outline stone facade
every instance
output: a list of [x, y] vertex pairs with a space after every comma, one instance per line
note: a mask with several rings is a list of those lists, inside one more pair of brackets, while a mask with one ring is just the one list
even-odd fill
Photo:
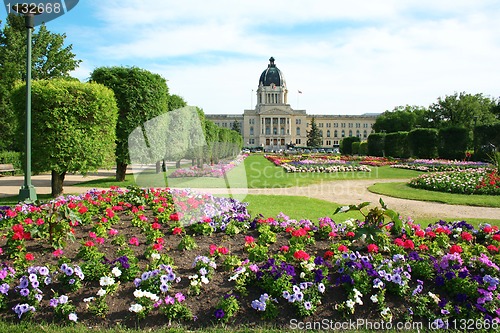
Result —
[[239, 123], [245, 147], [261, 147], [267, 150], [285, 149], [287, 145], [292, 144], [298, 147], [305, 147], [307, 143], [307, 133], [310, 128], [310, 124], [313, 117], [322, 134], [323, 140], [323, 148], [338, 148], [343, 137], [356, 136], [364, 140], [372, 133], [372, 128], [378, 114], [348, 115], [307, 115], [306, 110], [294, 110], [288, 102], [288, 92], [285, 81], [281, 72], [274, 64], [274, 58], [271, 58], [268, 67], [261, 75], [256, 93], [257, 101], [255, 109], [245, 109], [242, 115], [214, 115], [206, 114], [206, 117], [221, 127], [231, 128], [235, 121]]

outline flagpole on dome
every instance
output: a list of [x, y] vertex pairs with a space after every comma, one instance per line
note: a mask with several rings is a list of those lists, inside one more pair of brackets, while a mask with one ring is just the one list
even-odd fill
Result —
[[302, 91], [300, 90], [296, 90], [298, 91], [297, 98], [297, 109], [299, 109], [299, 97], [302, 93]]

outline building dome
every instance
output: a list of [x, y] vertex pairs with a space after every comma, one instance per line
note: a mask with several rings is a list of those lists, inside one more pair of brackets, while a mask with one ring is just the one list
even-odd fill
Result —
[[274, 84], [276, 86], [286, 86], [286, 83], [284, 77], [282, 73], [276, 66], [274, 62], [275, 60], [272, 56], [269, 60], [270, 62], [267, 69], [263, 71], [260, 77], [259, 82], [259, 86], [261, 85], [266, 86], [270, 86]]

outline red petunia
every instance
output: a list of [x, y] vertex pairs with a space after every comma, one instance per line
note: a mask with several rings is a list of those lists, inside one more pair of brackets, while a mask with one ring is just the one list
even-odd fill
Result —
[[25, 258], [25, 259], [29, 261], [33, 261], [34, 259], [34, 255], [30, 253], [26, 253]]
[[419, 248], [421, 251], [425, 251], [429, 250], [428, 246], [425, 244], [421, 244], [419, 247]]
[[367, 247], [368, 252], [373, 253], [377, 253], [379, 249], [377, 245], [375, 244], [369, 244]]
[[463, 251], [463, 249], [458, 245], [452, 245], [449, 250], [450, 255], [451, 254], [458, 253], [462, 253]]
[[339, 245], [341, 246], [338, 246], [337, 250], [341, 252], [348, 252], [349, 250], [349, 248], [348, 247], [344, 245]]
[[334, 253], [333, 252], [328, 250], [328, 252], [327, 250], [323, 256], [323, 258], [327, 260], [333, 257]]
[[281, 246], [280, 249], [281, 252], [288, 252], [289, 250], [289, 246], [283, 245], [285, 246]]
[[161, 225], [159, 223], [155, 222], [156, 223], [152, 223], [151, 227], [153, 228], [151, 229], [157, 230], [161, 228]]
[[89, 240], [90, 241], [87, 241], [84, 245], [87, 247], [91, 247], [95, 246], [95, 243], [94, 242]]
[[355, 235], [355, 233], [351, 231], [350, 231], [346, 233], [346, 236], [349, 237], [354, 237]]
[[246, 236], [245, 239], [245, 243], [251, 245], [249, 244], [253, 244], [255, 242], [255, 238], [251, 236]]
[[466, 241], [471, 241], [473, 237], [470, 233], [464, 231], [464, 232], [461, 233], [461, 238]]
[[413, 250], [414, 248], [414, 244], [412, 240], [406, 240], [403, 245], [403, 246], [405, 249], [409, 249]]
[[423, 238], [425, 236], [425, 232], [424, 231], [420, 229], [421, 230], [417, 230], [415, 233], [416, 236]]
[[500, 234], [494, 234], [492, 237], [492, 239], [496, 241], [500, 241]]
[[173, 235], [181, 234], [182, 232], [182, 228], [178, 227], [175, 227], [172, 232]]
[[499, 248], [494, 245], [491, 244], [487, 246], [487, 249], [491, 252], [499, 252]]
[[294, 258], [305, 261], [309, 260], [310, 256], [310, 255], [306, 253], [306, 252], [302, 250], [299, 250], [294, 253]]
[[219, 247], [217, 250], [218, 253], [221, 254], [225, 255], [229, 253], [229, 252], [228, 248], [224, 247]]
[[174, 213], [170, 215], [170, 220], [175, 221], [179, 221], [179, 215], [178, 213]]
[[130, 237], [129, 244], [132, 245], [139, 246], [139, 242], [137, 238], [136, 237], [132, 237], [131, 239]]

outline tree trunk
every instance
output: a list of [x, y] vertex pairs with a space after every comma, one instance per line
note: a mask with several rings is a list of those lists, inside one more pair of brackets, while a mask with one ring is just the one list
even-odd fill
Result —
[[192, 166], [196, 166], [196, 159], [193, 158], [192, 161]]
[[116, 177], [116, 181], [122, 182], [126, 180], [125, 179], [127, 169], [127, 165], [128, 164], [119, 162], [118, 164], [117, 162]]
[[179, 160], [180, 161], [176, 161], [176, 167], [178, 170], [181, 166], [181, 161]]
[[157, 161], [156, 164], [156, 174], [159, 174], [162, 170], [162, 161]]
[[60, 174], [53, 170], [52, 169], [51, 182], [51, 189], [52, 193], [51, 194], [54, 198], [59, 196], [63, 194], [63, 185], [66, 173], [67, 172], [64, 172]]

